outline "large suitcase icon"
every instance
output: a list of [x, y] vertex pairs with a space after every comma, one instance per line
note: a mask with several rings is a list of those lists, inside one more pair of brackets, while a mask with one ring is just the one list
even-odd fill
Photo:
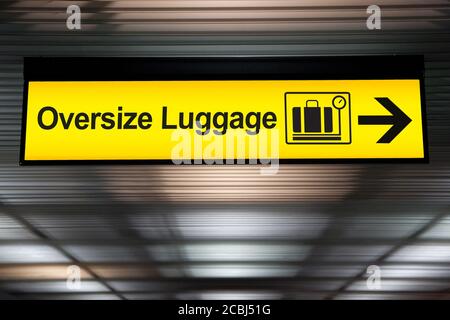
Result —
[[308, 100], [307, 99], [306, 104], [304, 111], [305, 121], [305, 132], [309, 133], [312, 132], [321, 132], [321, 110], [319, 107], [319, 102], [316, 100]]
[[[304, 109], [304, 133], [322, 133], [322, 119], [321, 114], [323, 108], [324, 115], [323, 128], [325, 133], [333, 132], [332, 109], [333, 108], [329, 107], [320, 108], [318, 100], [307, 100], [306, 105]], [[293, 107], [293, 131], [298, 133], [302, 132], [301, 123], [302, 125], [301, 108], [299, 107]]]

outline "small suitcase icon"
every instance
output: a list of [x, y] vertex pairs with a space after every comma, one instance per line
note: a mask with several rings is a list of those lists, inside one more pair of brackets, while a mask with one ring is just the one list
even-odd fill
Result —
[[[304, 133], [322, 133], [322, 118], [321, 116], [322, 110], [319, 106], [318, 100], [307, 100], [306, 105], [304, 109]], [[332, 111], [332, 107], [323, 107], [324, 115], [324, 119], [323, 123], [324, 127], [324, 132], [328, 133], [333, 131]], [[302, 132], [301, 127], [301, 107], [293, 107], [293, 132]]]

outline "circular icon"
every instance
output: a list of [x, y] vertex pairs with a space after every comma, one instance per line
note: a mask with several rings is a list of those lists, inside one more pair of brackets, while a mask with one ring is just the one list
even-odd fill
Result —
[[339, 95], [337, 96], [335, 96], [332, 101], [333, 106], [337, 109], [342, 109], [346, 106], [347, 102], [345, 98], [343, 96]]

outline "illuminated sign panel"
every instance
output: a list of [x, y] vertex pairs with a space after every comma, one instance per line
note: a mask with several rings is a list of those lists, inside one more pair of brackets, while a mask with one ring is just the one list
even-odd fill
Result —
[[[421, 71], [417, 64], [417, 58], [410, 58], [414, 73], [405, 66], [396, 75], [393, 69], [383, 77], [368, 70], [368, 75], [362, 77], [345, 71], [342, 76], [322, 72], [333, 61], [325, 60], [309, 61], [307, 68], [296, 70], [283, 65], [284, 60], [256, 59], [257, 63], [245, 70], [245, 62], [239, 59], [223, 60], [192, 60], [192, 69], [167, 58], [155, 72], [138, 71], [138, 65], [152, 64], [153, 60], [132, 60], [128, 72], [125, 67], [115, 74], [110, 69], [90, 67], [86, 59], [47, 61], [33, 60], [31, 72], [25, 75], [26, 94], [24, 104], [21, 163], [34, 163], [81, 161], [125, 161], [158, 162], [199, 159], [226, 159], [279, 158], [281, 162], [324, 161], [385, 159], [394, 160], [426, 160], [427, 153]], [[61, 62], [70, 70], [72, 64], [76, 72], [65, 76], [61, 71]], [[306, 65], [303, 59], [294, 59], [289, 62], [298, 68]], [[51, 66], [46, 74], [41, 66], [47, 64]]]

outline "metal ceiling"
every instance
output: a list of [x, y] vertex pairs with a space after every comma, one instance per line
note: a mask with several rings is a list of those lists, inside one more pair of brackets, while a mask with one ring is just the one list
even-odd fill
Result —
[[[450, 0], [419, 1], [393, 0], [376, 1], [382, 7], [382, 30], [369, 31], [366, 27], [366, 9], [373, 1], [341, 0], [257, 0], [73, 1], [0, 1], [0, 297], [42, 299], [107, 299], [201, 298], [387, 299], [450, 299]], [[27, 56], [140, 56], [331, 55], [394, 54], [424, 54], [426, 65], [425, 81], [431, 164], [337, 165], [284, 165], [276, 175], [261, 175], [257, 166], [183, 166], [96, 166], [18, 167], [22, 95], [22, 57]], [[67, 5], [79, 4], [82, 11], [82, 30], [66, 30]], [[382, 269], [382, 289], [372, 291], [366, 287], [366, 267], [377, 264]], [[68, 265], [79, 265], [82, 270], [82, 287], [77, 291], [66, 287]]]

